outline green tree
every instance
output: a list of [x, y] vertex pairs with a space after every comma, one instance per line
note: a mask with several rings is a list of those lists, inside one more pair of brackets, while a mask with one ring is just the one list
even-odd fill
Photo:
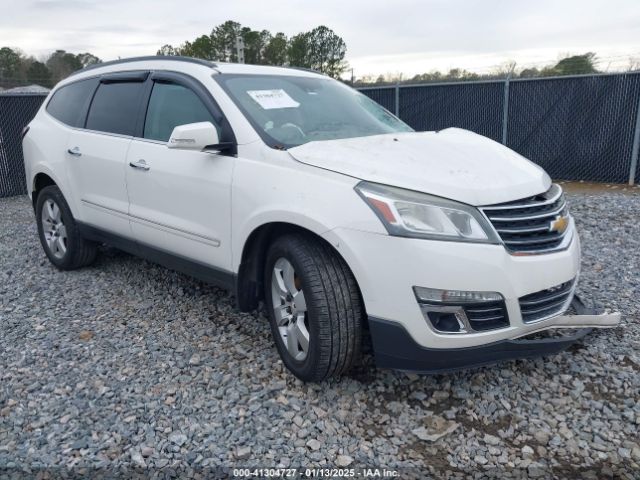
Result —
[[168, 44], [164, 44], [156, 53], [156, 55], [161, 56], [175, 56], [180, 55], [179, 51], [174, 47]]
[[290, 65], [295, 67], [308, 68], [312, 68], [311, 57], [311, 53], [310, 34], [308, 33], [301, 33], [294, 36], [290, 39], [287, 49], [287, 54]]
[[244, 61], [249, 64], [288, 65], [313, 69], [337, 78], [348, 67], [345, 61], [346, 45], [342, 38], [325, 26], [319, 26], [309, 32], [300, 33], [288, 40], [286, 35], [280, 31], [274, 36], [267, 30], [255, 30], [249, 27], [244, 27], [238, 22], [228, 20], [212, 29], [210, 35], [203, 35], [192, 41], [187, 41], [180, 46], [164, 45], [157, 51], [157, 55], [184, 55], [216, 61], [238, 62], [237, 49], [238, 39], [242, 38], [244, 45]]
[[576, 55], [567, 57], [562, 59], [553, 67], [549, 73], [557, 75], [571, 75], [590, 74], [597, 73], [598, 71], [595, 66], [596, 58], [596, 54], [592, 52], [589, 52], [582, 55]]
[[308, 48], [309, 62], [312, 68], [323, 73], [335, 78], [339, 77], [345, 70], [347, 65], [344, 61], [346, 50], [346, 45], [342, 38], [332, 30], [325, 26], [319, 26], [312, 30], [308, 35]]
[[211, 33], [212, 49], [212, 60], [227, 62], [237, 62], [237, 50], [236, 46], [237, 38], [241, 36], [241, 25], [237, 22], [229, 20], [214, 28]]
[[26, 79], [29, 84], [35, 84], [49, 88], [53, 86], [51, 79], [51, 73], [44, 63], [37, 61], [33, 61], [28, 68], [26, 74]]
[[453, 80], [457, 80], [461, 78], [462, 74], [462, 70], [458, 68], [452, 68], [446, 75], [447, 79]]
[[102, 60], [96, 56], [90, 53], [86, 52], [87, 53], [82, 53], [75, 55], [82, 66], [82, 68], [97, 64], [102, 63]]
[[271, 33], [266, 30], [258, 31], [252, 30], [245, 26], [242, 30], [242, 36], [244, 43], [244, 51], [245, 63], [250, 64], [266, 64], [264, 54], [267, 46], [271, 39]]
[[4, 87], [12, 87], [21, 83], [23, 80], [21, 73], [22, 61], [22, 57], [20, 53], [8, 47], [0, 48], [0, 84]]
[[211, 37], [207, 35], [202, 35], [194, 40], [193, 42], [186, 42], [180, 49], [180, 55], [190, 56], [207, 60], [213, 60], [214, 55]]
[[531, 78], [540, 76], [540, 72], [537, 68], [533, 67], [534, 68], [526, 68], [521, 71], [519, 75], [520, 78]]
[[80, 70], [83, 66], [79, 58], [75, 55], [62, 50], [57, 50], [46, 60], [46, 65], [51, 73], [53, 82], [56, 83], [69, 75], [75, 71]]
[[265, 64], [281, 66], [287, 62], [287, 38], [284, 33], [278, 32], [275, 36], [271, 37], [265, 48], [263, 56]]

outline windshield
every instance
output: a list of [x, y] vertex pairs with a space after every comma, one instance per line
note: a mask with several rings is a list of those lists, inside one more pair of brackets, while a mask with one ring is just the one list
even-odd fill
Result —
[[215, 77], [237, 105], [248, 118], [267, 144], [275, 148], [287, 148], [313, 141], [340, 139], [401, 132], [409, 132], [413, 130], [371, 99], [339, 82], [329, 78], [271, 75], [232, 75], [224, 74]]

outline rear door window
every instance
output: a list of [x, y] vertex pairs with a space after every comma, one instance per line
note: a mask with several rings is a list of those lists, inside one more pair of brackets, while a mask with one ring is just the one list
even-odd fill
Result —
[[62, 87], [55, 92], [47, 105], [46, 109], [48, 113], [58, 120], [72, 127], [82, 127], [84, 122], [87, 106], [98, 82], [95, 78], [76, 82]]
[[177, 84], [156, 82], [153, 87], [147, 110], [144, 131], [144, 138], [167, 142], [176, 126], [200, 122], [210, 122], [220, 131], [212, 115], [197, 95], [191, 89]]
[[92, 130], [130, 136], [134, 135], [139, 106], [143, 92], [143, 82], [119, 82], [117, 83], [101, 83], [91, 104], [87, 119], [86, 128]]

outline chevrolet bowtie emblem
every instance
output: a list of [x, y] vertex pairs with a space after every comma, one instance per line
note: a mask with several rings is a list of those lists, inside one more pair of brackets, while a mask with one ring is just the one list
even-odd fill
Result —
[[564, 216], [557, 216], [554, 220], [550, 222], [549, 227], [549, 232], [557, 232], [561, 234], [567, 229], [569, 222], [568, 217]]

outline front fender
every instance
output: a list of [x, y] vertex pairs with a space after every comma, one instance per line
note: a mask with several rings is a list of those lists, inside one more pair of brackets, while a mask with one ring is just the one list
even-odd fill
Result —
[[[354, 190], [357, 179], [302, 164], [292, 159], [287, 152], [266, 151], [259, 145], [246, 145], [241, 148], [239, 157], [235, 164], [232, 193], [232, 269], [237, 272], [247, 240], [255, 230], [268, 223], [283, 223], [297, 226], [321, 236], [326, 232], [340, 226], [376, 232], [386, 232], [380, 220]], [[264, 160], [250, 160], [261, 156], [265, 156]]]
[[303, 228], [321, 237], [332, 228], [317, 219], [316, 219], [302, 212], [296, 211], [290, 209], [272, 207], [258, 210], [252, 217], [242, 224], [234, 239], [233, 258], [233, 271], [237, 272], [242, 259], [242, 253], [247, 242], [252, 234], [260, 228], [270, 224], [278, 223], [283, 224], [288, 224]]

